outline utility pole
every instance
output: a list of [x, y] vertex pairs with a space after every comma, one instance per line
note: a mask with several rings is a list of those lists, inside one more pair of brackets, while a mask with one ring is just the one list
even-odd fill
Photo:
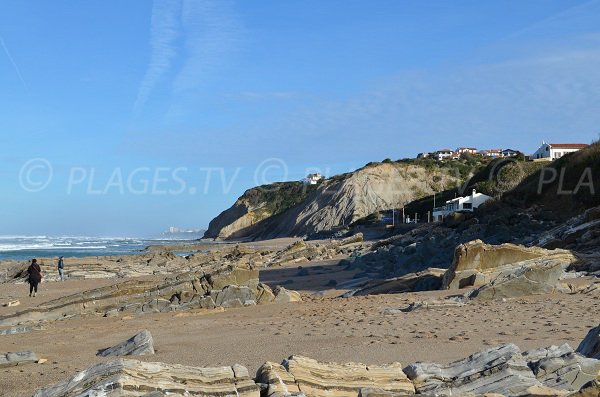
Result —
[[403, 225], [405, 222], [405, 218], [406, 220], [405, 216], [404, 205], [402, 208], [402, 221]]

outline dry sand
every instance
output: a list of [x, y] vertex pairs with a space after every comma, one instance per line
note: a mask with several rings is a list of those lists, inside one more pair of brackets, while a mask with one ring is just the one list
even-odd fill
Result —
[[[567, 342], [575, 348], [590, 328], [597, 325], [600, 314], [597, 295], [573, 295], [557, 294], [516, 299], [505, 301], [477, 302], [461, 307], [388, 315], [382, 314], [385, 308], [403, 308], [413, 301], [448, 295], [447, 291], [344, 298], [310, 297], [331, 279], [343, 280], [353, 276], [332, 262], [306, 265], [310, 276], [296, 277], [297, 267], [269, 269], [261, 272], [261, 280], [277, 284], [284, 280], [294, 280], [285, 287], [302, 290], [305, 295], [305, 303], [276, 304], [228, 310], [224, 312], [164, 313], [109, 318], [95, 317], [66, 320], [45, 324], [43, 330], [17, 335], [0, 336], [0, 352], [31, 350], [49, 361], [44, 364], [30, 364], [0, 370], [0, 396], [29, 396], [41, 386], [63, 380], [76, 372], [104, 359], [94, 356], [98, 350], [117, 344], [143, 329], [150, 330], [154, 338], [156, 355], [139, 357], [145, 361], [158, 361], [198, 366], [218, 366], [239, 363], [254, 371], [266, 360], [278, 362], [292, 354], [306, 355], [320, 360], [344, 362], [383, 363], [398, 361], [405, 365], [415, 361], [449, 362], [485, 348], [509, 342], [516, 343], [522, 350]], [[21, 299], [21, 305], [14, 308], [0, 308], [0, 314], [21, 310], [33, 304], [94, 287], [123, 280], [83, 280], [42, 284], [39, 297], [29, 299], [26, 285], [3, 284], [0, 296], [2, 303], [10, 297]]]

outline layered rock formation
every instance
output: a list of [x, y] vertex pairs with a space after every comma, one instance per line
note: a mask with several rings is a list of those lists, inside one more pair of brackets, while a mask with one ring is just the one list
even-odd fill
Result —
[[107, 286], [90, 290], [49, 301], [23, 311], [0, 317], [0, 326], [9, 326], [40, 321], [49, 321], [76, 316], [93, 315], [115, 316], [119, 313], [144, 313], [178, 311], [197, 309], [212, 309], [217, 306], [226, 307], [238, 307], [251, 304], [273, 302], [279, 297], [266, 285], [260, 284], [258, 278], [258, 270], [252, 266], [241, 266], [228, 265], [222, 266], [217, 264], [191, 272], [179, 274], [163, 278], [158, 281], [154, 280], [133, 279]]
[[192, 395], [219, 396], [260, 397], [259, 389], [249, 376], [246, 368], [241, 366], [210, 368], [201, 368], [161, 363], [142, 362], [134, 360], [119, 359], [112, 361], [99, 363], [78, 373], [64, 382], [42, 388], [35, 393], [34, 397], [96, 396], [114, 397], [129, 396], [188, 396]]
[[510, 344], [471, 355], [463, 360], [454, 362], [447, 365], [442, 365], [431, 363], [418, 363], [409, 365], [404, 370], [408, 377], [413, 381], [416, 391], [421, 394], [431, 394], [440, 396], [463, 395], [470, 393], [477, 395], [481, 395], [485, 393], [498, 393], [503, 395], [518, 396], [527, 395], [527, 391], [530, 387], [539, 385], [539, 383], [523, 358], [517, 346]]
[[598, 378], [600, 371], [600, 361], [588, 358], [576, 353], [567, 343], [560, 346], [552, 346], [534, 350], [523, 353], [523, 356], [532, 370], [536, 377], [544, 386], [560, 390], [574, 391], [578, 390], [588, 383]]
[[112, 347], [103, 350], [97, 353], [98, 356], [107, 357], [137, 355], [151, 355], [155, 353], [153, 343], [153, 339], [151, 333], [147, 330], [143, 330], [129, 339]]
[[256, 381], [267, 385], [265, 396], [274, 397], [303, 394], [308, 397], [333, 396], [342, 397], [356, 397], [361, 395], [361, 391], [376, 390], [385, 394], [401, 395], [414, 394], [415, 389], [402, 370], [402, 366], [398, 363], [394, 363], [387, 366], [367, 366], [363, 364], [351, 363], [344, 364], [324, 363], [301, 356], [292, 356], [280, 365], [272, 362], [265, 363], [257, 372]]
[[507, 396], [525, 396], [536, 395], [559, 396], [579, 390], [584, 386], [600, 378], [600, 361], [584, 357], [574, 352], [572, 348], [566, 344], [559, 346], [552, 346], [521, 353], [517, 346], [509, 344], [471, 355], [465, 359], [445, 365], [429, 363], [418, 363], [410, 365], [403, 370], [414, 383], [416, 391], [420, 394], [430, 394], [438, 396], [465, 395], [470, 393], [477, 396], [489, 393], [496, 393]]
[[457, 247], [453, 263], [444, 276], [442, 288], [451, 289], [457, 289], [474, 286], [479, 288], [471, 293], [469, 297], [482, 299], [497, 298], [505, 298], [531, 294], [547, 293], [566, 290], [560, 281], [565, 271], [570, 265], [578, 260], [571, 252], [563, 250], [548, 250], [536, 247], [525, 247], [512, 244], [492, 245], [486, 244], [479, 240], [475, 240]]
[[400, 363], [385, 365], [344, 364], [320, 362], [303, 356], [292, 356], [280, 364], [267, 362], [260, 367], [254, 380], [250, 378], [247, 369], [239, 365], [215, 368], [199, 368], [159, 363], [149, 363], [123, 359], [96, 364], [61, 383], [40, 389], [35, 395], [39, 397], [88, 396], [157, 396], [168, 395], [183, 396], [198, 395], [219, 397], [233, 395], [244, 397], [284, 397], [294, 396], [323, 397], [407, 397], [415, 394], [429, 396], [513, 397], [536, 396], [556, 397], [560, 396], [597, 397], [600, 390], [600, 360], [591, 359], [574, 352], [568, 345], [552, 346], [522, 353], [516, 345], [508, 344], [474, 354], [464, 359], [443, 365], [432, 363], [414, 363], [403, 369]]
[[480, 240], [475, 240], [458, 246], [455, 251], [454, 261], [444, 276], [442, 289], [458, 289], [473, 286], [478, 287], [489, 283], [502, 273], [524, 267], [530, 267], [536, 264], [546, 265], [552, 263], [564, 264], [564, 270], [577, 259], [571, 252], [564, 250], [548, 250], [536, 247], [526, 247], [507, 243], [499, 245], [486, 244]]
[[225, 239], [232, 238], [268, 238], [312, 235], [331, 230], [344, 225], [348, 225], [375, 212], [399, 207], [416, 199], [456, 185], [460, 180], [445, 168], [427, 169], [423, 166], [397, 163], [382, 163], [369, 165], [354, 172], [325, 180], [315, 188], [277, 184], [259, 187], [248, 190], [236, 202], [233, 206], [211, 221], [205, 237]]

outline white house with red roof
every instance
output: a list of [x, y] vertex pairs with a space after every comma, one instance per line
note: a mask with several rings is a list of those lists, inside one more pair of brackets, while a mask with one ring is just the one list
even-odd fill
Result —
[[531, 159], [545, 159], [552, 160], [557, 159], [568, 153], [576, 152], [588, 146], [587, 144], [569, 143], [550, 143], [542, 142], [542, 144], [537, 150], [531, 157]]

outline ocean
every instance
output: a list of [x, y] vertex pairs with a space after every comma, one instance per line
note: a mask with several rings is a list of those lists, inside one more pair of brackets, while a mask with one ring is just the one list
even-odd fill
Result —
[[138, 253], [146, 247], [150, 245], [172, 244], [185, 243], [191, 241], [160, 238], [155, 239], [124, 237], [99, 237], [65, 236], [58, 237], [46, 236], [0, 236], [0, 260], [14, 259], [19, 260], [26, 260], [39, 257], [43, 258], [63, 256], [68, 257], [99, 256], [121, 255]]

